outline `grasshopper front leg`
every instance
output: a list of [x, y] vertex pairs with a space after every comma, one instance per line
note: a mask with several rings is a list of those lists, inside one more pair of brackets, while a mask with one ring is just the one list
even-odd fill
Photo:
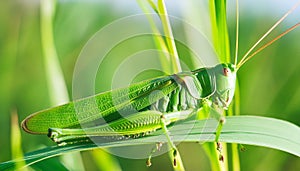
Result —
[[178, 151], [172, 140], [171, 141], [170, 133], [167, 128], [167, 124], [164, 116], [162, 114], [161, 119], [161, 126], [164, 133], [166, 135], [169, 146], [172, 148], [173, 152], [173, 165], [175, 166], [177, 165], [176, 162], [177, 164], [176, 159], [177, 153]]
[[218, 124], [215, 131], [215, 142], [217, 147], [216, 148], [219, 153], [219, 160], [222, 161], [224, 160], [222, 153], [222, 145], [219, 141], [219, 138], [224, 124], [226, 120], [223, 114], [223, 110], [218, 107], [211, 101], [207, 99], [203, 99], [202, 103], [203, 105], [198, 114], [198, 119], [202, 119], [210, 117], [209, 116], [209, 115], [214, 118], [218, 121]]

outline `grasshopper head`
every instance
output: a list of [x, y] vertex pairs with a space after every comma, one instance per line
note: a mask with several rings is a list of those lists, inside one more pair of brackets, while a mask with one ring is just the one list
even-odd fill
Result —
[[216, 77], [216, 91], [213, 96], [214, 100], [213, 100], [216, 105], [225, 109], [227, 109], [231, 102], [233, 98], [235, 90], [236, 78], [236, 72], [237, 70], [235, 65], [228, 63], [217, 64], [213, 69]]

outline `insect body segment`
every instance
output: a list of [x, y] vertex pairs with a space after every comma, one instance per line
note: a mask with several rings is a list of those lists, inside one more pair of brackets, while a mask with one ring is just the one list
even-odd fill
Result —
[[167, 113], [181, 111], [186, 110], [191, 108], [195, 108], [200, 104], [199, 99], [197, 99], [190, 95], [188, 91], [182, 85], [178, 84], [178, 88], [171, 92], [169, 94], [150, 105], [146, 110], [152, 110], [159, 111], [163, 113]]

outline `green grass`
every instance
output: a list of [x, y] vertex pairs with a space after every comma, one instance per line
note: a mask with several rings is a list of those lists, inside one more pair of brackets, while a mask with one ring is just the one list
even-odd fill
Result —
[[[298, 75], [299, 71], [299, 55], [298, 38], [300, 33], [298, 28], [280, 40], [271, 47], [267, 48], [254, 59], [245, 65], [238, 74], [240, 89], [240, 113], [243, 115], [234, 119], [229, 118], [221, 137], [223, 141], [271, 147], [267, 148], [246, 145], [246, 151], [239, 153], [240, 161], [232, 157], [237, 152], [236, 145], [229, 144], [227, 149], [229, 162], [228, 166], [230, 171], [237, 162], [243, 170], [283, 170], [281, 169], [292, 170], [300, 168], [298, 138], [300, 120], [298, 116], [299, 112], [300, 94]], [[46, 69], [44, 62], [40, 38], [39, 6], [34, 4], [23, 4], [12, 1], [0, 3], [3, 12], [0, 16], [0, 21], [3, 26], [0, 30], [1, 39], [0, 78], [1, 84], [0, 95], [0, 123], [3, 128], [0, 132], [6, 138], [0, 142], [1, 155], [0, 161], [4, 162], [14, 158], [18, 152], [11, 153], [10, 148], [21, 152], [21, 148], [10, 140], [12, 132], [10, 118], [11, 110], [17, 108], [20, 121], [29, 114], [53, 106], [47, 82]], [[88, 39], [99, 29], [114, 20], [132, 13], [129, 9], [123, 9], [121, 13], [109, 4], [98, 4], [78, 2], [71, 2], [65, 3], [58, 1], [53, 26], [53, 34], [59, 61], [69, 94], [72, 94], [72, 74], [75, 63], [81, 49]], [[156, 49], [158, 41], [153, 43], [153, 37], [143, 35], [124, 42], [113, 49], [107, 56], [107, 62], [103, 63], [96, 80], [96, 92], [109, 90], [113, 79], [114, 71], [127, 55], [133, 54], [139, 50], [151, 48]], [[27, 153], [27, 161], [42, 158], [46, 155], [56, 155], [69, 152], [94, 148], [93, 145], [65, 147], [44, 147], [55, 145], [45, 136], [34, 136], [21, 132], [23, 151]], [[254, 16], [241, 12], [240, 51], [242, 55], [278, 18], [273, 15], [262, 17]], [[212, 34], [216, 37], [222, 37], [222, 40], [211, 39], [221, 61], [228, 61], [228, 53], [233, 54], [235, 29], [234, 19], [230, 18], [226, 21], [224, 11], [218, 11], [222, 14], [209, 14], [211, 18], [216, 17], [215, 21], [224, 24], [219, 28], [214, 26]], [[184, 167], [188, 170], [199, 169], [207, 170], [215, 164], [208, 164], [214, 159], [206, 157], [202, 145], [192, 143], [199, 138], [190, 135], [186, 142], [179, 145]], [[173, 170], [169, 157], [165, 154], [154, 158], [152, 168], [145, 168], [145, 159], [127, 159], [116, 156], [111, 162], [112, 167], [120, 167], [124, 170], [132, 170], [128, 165], [139, 168], [138, 170], [153, 170], [158, 169]], [[98, 170], [101, 157], [97, 152], [82, 152], [84, 167], [88, 170]], [[47, 170], [50, 164], [52, 169], [59, 170], [67, 170], [58, 157], [35, 164], [31, 168]], [[185, 51], [176, 41], [179, 57], [183, 60], [189, 60], [189, 51]], [[134, 142], [120, 141], [102, 145], [105, 147], [118, 146], [125, 146]], [[286, 122], [266, 118], [242, 116], [245, 114], [264, 116], [286, 120], [299, 126], [296, 126]], [[153, 59], [153, 65], [168, 67], [160, 57]], [[175, 12], [171, 7], [171, 2], [167, 1], [166, 6], [169, 14], [176, 15], [182, 11]], [[157, 135], [140, 139], [136, 143], [143, 140], [148, 140], [153, 143], [157, 141]], [[174, 34], [179, 34], [181, 27], [171, 23]], [[276, 30], [272, 35], [279, 35], [285, 25]], [[103, 42], [112, 38], [114, 33], [103, 37]], [[197, 10], [194, 20], [201, 20], [203, 15], [199, 15]], [[16, 6], [19, 12], [14, 12], [7, 10]], [[146, 77], [153, 77], [157, 73], [148, 72]], [[176, 138], [180, 138], [180, 133], [175, 130], [174, 134]], [[193, 60], [191, 67], [200, 67]], [[165, 69], [166, 73], [171, 73], [177, 70]], [[6, 167], [13, 163], [3, 163], [1, 167]], [[200, 135], [199, 129], [195, 129], [195, 135]], [[229, 36], [227, 34], [226, 23], [228, 23]], [[134, 68], [135, 63], [127, 68]], [[227, 35], [230, 39], [230, 45], [227, 40]], [[151, 53], [148, 58], [154, 58]], [[274, 149], [279, 149], [287, 152], [282, 152]], [[183, 7], [181, 11], [188, 10]], [[136, 3], [136, 9], [140, 9]], [[208, 4], [204, 7], [208, 10]], [[202, 122], [197, 123], [200, 127]]]

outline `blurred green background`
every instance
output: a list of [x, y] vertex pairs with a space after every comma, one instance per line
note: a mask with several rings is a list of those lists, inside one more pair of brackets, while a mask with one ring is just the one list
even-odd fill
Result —
[[[42, 54], [40, 30], [40, 10], [39, 1], [35, 0], [27, 1], [0, 1], [0, 124], [0, 133], [2, 137], [0, 141], [0, 162], [11, 160], [11, 114], [16, 110], [18, 114], [19, 122], [31, 113], [51, 107], [44, 64]], [[238, 74], [241, 91], [241, 114], [259, 115], [283, 119], [300, 126], [300, 83], [299, 79], [300, 67], [300, 28], [298, 28], [259, 54], [242, 68]], [[142, 13], [135, 1], [109, 0], [94, 1], [58, 0], [54, 24], [54, 37], [59, 59], [70, 97], [72, 100], [72, 80], [75, 64], [82, 49], [87, 42], [97, 31], [118, 19], [128, 16]], [[149, 49], [156, 49], [150, 34], [134, 37], [115, 45], [107, 55], [99, 68], [95, 83], [95, 92], [99, 92], [125, 85], [132, 80], [132, 75], [138, 80], [161, 75], [160, 72], [141, 71], [143, 67], [160, 67], [157, 52], [144, 52]], [[265, 2], [258, 1], [240, 2], [241, 7], [240, 30], [240, 46], [239, 51], [241, 56], [267, 31], [296, 1], [287, 3], [282, 0], [273, 1], [269, 0]], [[240, 153], [242, 170], [300, 170], [300, 162], [299, 158], [283, 152], [260, 147], [246, 146], [247, 151]], [[187, 2], [166, 0], [169, 14], [178, 17], [194, 26], [210, 39], [208, 9], [207, 2], [191, 1]], [[191, 143], [181, 143], [179, 147], [183, 161], [187, 170], [208, 170], [210, 166], [207, 158], [200, 145]], [[171, 170], [172, 166], [167, 154], [153, 158], [153, 165], [150, 169], [145, 166], [145, 159], [128, 159], [115, 156], [123, 170], [131, 170], [135, 168], [139, 170]], [[45, 136], [30, 135], [22, 131], [22, 145], [24, 153], [54, 144]], [[202, 56], [199, 63], [191, 63], [190, 58], [196, 54], [190, 54], [183, 45], [178, 43], [179, 54], [182, 60], [191, 69], [214, 64], [217, 60], [215, 56]], [[229, 2], [228, 7], [228, 22], [231, 44], [232, 54], [234, 53], [235, 33], [235, 11], [234, 2]], [[300, 10], [298, 9], [281, 25], [272, 33], [273, 37], [300, 20]], [[82, 152], [83, 162], [86, 170], [98, 170], [97, 161], [90, 152]], [[179, 37], [184, 36], [187, 43], [194, 36], [184, 31], [185, 27], [179, 24], [173, 24], [174, 34]], [[119, 31], [133, 27], [145, 27], [147, 22], [138, 20], [135, 25], [120, 27]], [[103, 37], [101, 44], [105, 44], [116, 35], [113, 31]], [[46, 171], [47, 166], [57, 160], [50, 160], [36, 166]], [[132, 56], [140, 52], [134, 60], [128, 62], [128, 56]], [[50, 170], [63, 167], [54, 165]], [[150, 61], [143, 61], [147, 57]], [[143, 60], [138, 60], [141, 55]]]

